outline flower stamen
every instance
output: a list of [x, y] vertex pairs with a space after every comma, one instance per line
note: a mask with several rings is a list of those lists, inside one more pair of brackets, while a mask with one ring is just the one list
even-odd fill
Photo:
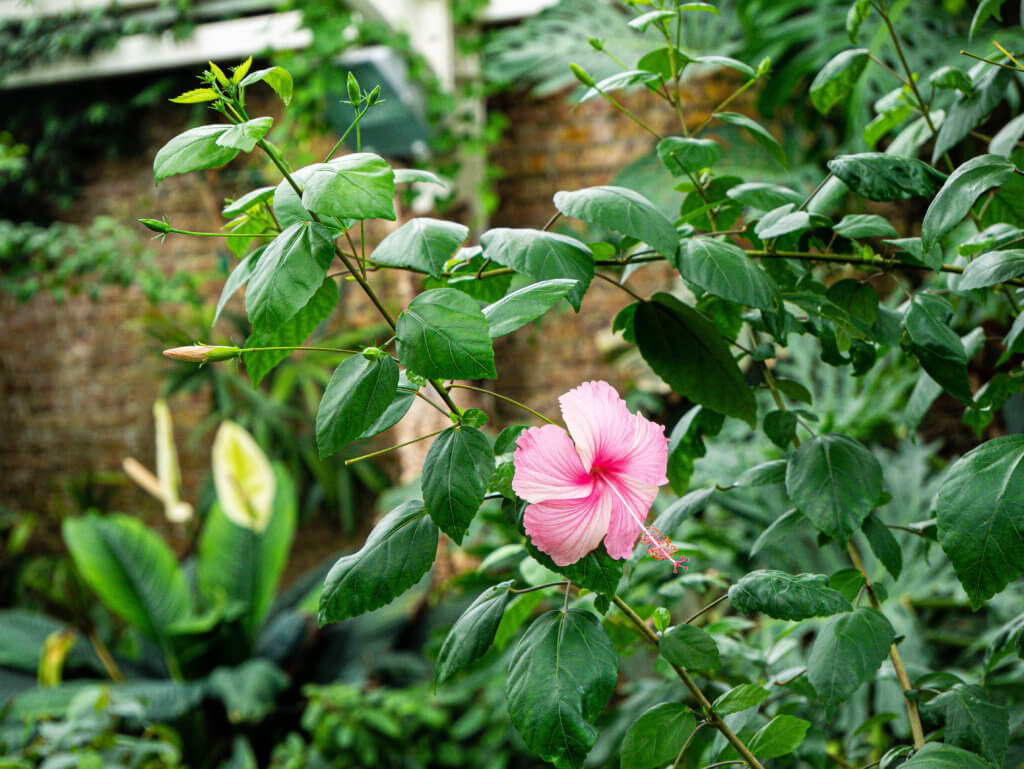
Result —
[[650, 556], [656, 560], [666, 560], [673, 564], [673, 574], [677, 573], [680, 566], [685, 570], [689, 569], [685, 564], [688, 560], [686, 556], [674, 557], [678, 550], [668, 537], [655, 527], [647, 527], [638, 515], [626, 501], [613, 484], [607, 484], [633, 520], [640, 528], [642, 533], [641, 540]]

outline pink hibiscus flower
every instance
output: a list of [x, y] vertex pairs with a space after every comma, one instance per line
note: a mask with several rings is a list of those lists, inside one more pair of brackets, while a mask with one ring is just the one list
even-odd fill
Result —
[[638, 537], [642, 536], [652, 557], [671, 561], [676, 569], [686, 558], [673, 558], [676, 548], [656, 531], [643, 524], [660, 486], [666, 483], [667, 443], [663, 427], [630, 410], [614, 389], [604, 381], [587, 382], [561, 396], [559, 401], [568, 432], [552, 424], [528, 429], [519, 437], [514, 459], [515, 471], [512, 486], [518, 496], [530, 503], [524, 513], [524, 526], [534, 545], [549, 555], [559, 567], [578, 561], [603, 542], [611, 558], [630, 558]]

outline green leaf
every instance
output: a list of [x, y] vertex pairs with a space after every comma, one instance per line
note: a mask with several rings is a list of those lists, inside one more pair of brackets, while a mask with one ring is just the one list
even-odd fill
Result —
[[799, 509], [816, 527], [843, 547], [877, 503], [882, 490], [882, 471], [878, 460], [860, 443], [848, 435], [832, 433], [818, 436], [805, 441], [789, 460], [786, 481], [787, 492]]
[[748, 744], [749, 751], [761, 760], [780, 757], [792, 753], [803, 741], [807, 731], [811, 724], [807, 721], [790, 715], [780, 715], [775, 717], [767, 724], [755, 733]]
[[286, 106], [290, 104], [293, 91], [293, 81], [289, 72], [279, 65], [264, 69], [249, 73], [239, 84], [244, 87], [263, 81], [273, 89]]
[[226, 203], [221, 212], [225, 218], [231, 219], [244, 213], [257, 206], [268, 202], [272, 200], [275, 188], [272, 186], [265, 186], [253, 190], [232, 201]]
[[681, 624], [672, 628], [661, 637], [659, 647], [661, 656], [671, 663], [689, 670], [704, 671], [712, 671], [720, 667], [721, 661], [718, 648], [713, 638], [704, 630], [688, 624]]
[[455, 289], [441, 288], [429, 290], [417, 296], [399, 317], [396, 326], [397, 352], [399, 360], [412, 371], [423, 376], [450, 379], [496, 378], [493, 349], [487, 320], [476, 301]]
[[176, 97], [169, 99], [170, 102], [184, 104], [203, 103], [217, 100], [219, 98], [217, 92], [211, 88], [199, 88], [184, 92]]
[[675, 66], [675, 74], [677, 79], [681, 76], [687, 64], [695, 60], [677, 48], [672, 49], [671, 55], [667, 47], [662, 46], [642, 56], [637, 62], [638, 69], [655, 73], [666, 83], [672, 83], [673, 62]]
[[448, 185], [439, 177], [433, 172], [421, 169], [403, 168], [394, 169], [396, 184], [417, 182], [422, 183], [431, 183], [442, 187], [448, 190]]
[[922, 246], [927, 250], [966, 216], [979, 196], [991, 188], [1002, 185], [1012, 177], [1015, 171], [1014, 165], [1004, 158], [994, 155], [982, 155], [973, 158], [957, 168], [947, 179], [927, 209], [922, 224]]
[[376, 218], [391, 220], [396, 218], [393, 201], [395, 189], [394, 173], [390, 166], [379, 156], [371, 153], [351, 153], [328, 162], [306, 167], [307, 175], [303, 184], [302, 204], [308, 210], [322, 215], [357, 220]]
[[632, 70], [616, 73], [596, 83], [580, 97], [579, 102], [582, 103], [605, 93], [639, 84], [646, 83], [661, 79], [661, 74], [641, 69], [639, 70]]
[[1015, 149], [1017, 144], [1024, 135], [1024, 114], [1015, 117], [1006, 124], [992, 139], [989, 145], [989, 153], [1003, 157], [1008, 159]]
[[790, 411], [777, 410], [766, 413], [763, 419], [763, 428], [766, 435], [775, 445], [785, 449], [792, 441], [796, 434], [797, 420], [796, 414]]
[[965, 268], [958, 286], [959, 290], [969, 290], [990, 287], [1018, 277], [1024, 274], [1024, 249], [1010, 249], [991, 251], [983, 254], [969, 263]]
[[675, 11], [665, 10], [654, 10], [645, 13], [632, 19], [628, 22], [628, 26], [642, 32], [652, 23], [657, 24], [664, 22], [670, 19], [674, 19], [677, 15]]
[[877, 292], [871, 284], [852, 278], [840, 280], [830, 286], [826, 292], [826, 298], [836, 306], [846, 312], [853, 321], [858, 322], [865, 328], [869, 328], [875, 324], [879, 313], [879, 298]]
[[455, 253], [468, 235], [470, 228], [458, 223], [423, 217], [411, 220], [384, 238], [374, 250], [371, 259], [375, 262], [385, 265], [414, 268], [440, 279], [445, 264]]
[[674, 762], [686, 740], [696, 728], [696, 719], [688, 707], [679, 703], [662, 703], [647, 710], [629, 726], [623, 739], [620, 751], [620, 769], [660, 769]]
[[842, 594], [828, 587], [828, 579], [825, 575], [807, 574], [794, 575], [774, 570], [757, 570], [746, 575], [729, 588], [729, 598], [734, 607], [743, 614], [754, 614], [760, 612], [777, 619], [797, 621], [816, 616], [830, 616], [838, 613], [851, 611], [852, 605]]
[[221, 146], [217, 140], [232, 127], [228, 125], [218, 124], [197, 127], [186, 131], [173, 138], [158, 151], [154, 159], [154, 179], [156, 183], [167, 177], [191, 171], [223, 166], [236, 157], [239, 151], [237, 148]]
[[752, 392], [723, 339], [712, 324], [694, 310], [671, 295], [659, 292], [649, 301], [641, 302], [637, 308], [634, 324], [638, 346], [644, 359], [660, 377], [682, 396], [721, 414], [741, 418], [753, 427], [756, 423], [757, 406]]
[[682, 242], [678, 258], [674, 261], [683, 278], [695, 284], [707, 292], [736, 303], [769, 311], [777, 308], [779, 301], [778, 290], [774, 282], [743, 250], [733, 244], [706, 237], [693, 237]]
[[[87, 667], [99, 674], [107, 673], [100, 660], [84, 636], [63, 622], [47, 615], [24, 609], [0, 609], [0, 625], [4, 629], [0, 637], [0, 666], [21, 670], [36, 675], [44, 655], [47, 638], [56, 633], [66, 633], [73, 641], [64, 664], [64, 669]], [[6, 700], [7, 691], [0, 695]]]
[[689, 173], [696, 174], [713, 166], [721, 156], [721, 148], [715, 140], [678, 137], [673, 136], [660, 140], [657, 145], [657, 153], [662, 163], [672, 176], [685, 176]]
[[730, 112], [714, 113], [714, 117], [723, 122], [745, 129], [750, 137], [774, 160], [783, 168], [788, 168], [788, 162], [784, 150], [771, 133], [757, 122], [745, 115]]
[[568, 293], [567, 299], [578, 312], [582, 298], [594, 275], [594, 261], [591, 252], [579, 241], [570, 237], [533, 229], [496, 228], [485, 232], [480, 239], [484, 256], [492, 261], [538, 280], [565, 278], [577, 280], [580, 284]]
[[420, 500], [412, 500], [391, 511], [374, 527], [362, 548], [356, 553], [340, 558], [332, 567], [325, 580], [319, 603], [318, 621], [320, 625], [343, 620], [383, 606], [419, 581], [432, 565], [436, 554], [438, 530]]
[[786, 235], [794, 234], [825, 223], [831, 225], [830, 220], [819, 215], [812, 214], [806, 211], [796, 210], [794, 204], [787, 204], [765, 214], [755, 225], [755, 233], [761, 240], [768, 240]]
[[434, 677], [435, 683], [443, 683], [453, 675], [484, 655], [491, 646], [509, 600], [513, 581], [509, 580], [489, 588], [479, 595], [454, 624], [445, 639], [438, 654]]
[[898, 238], [899, 234], [887, 220], [881, 216], [873, 214], [864, 214], [862, 215], [846, 215], [833, 229], [839, 235], [850, 239], [876, 237]]
[[868, 540], [874, 554], [895, 579], [899, 578], [903, 566], [902, 552], [899, 544], [887, 526], [873, 515], [869, 515], [862, 524], [862, 530]]
[[734, 483], [735, 486], [748, 486], [753, 487], [778, 484], [784, 483], [788, 461], [784, 459], [771, 460], [755, 466], [744, 471]]
[[[667, 258], [673, 258], [677, 247], [679, 238], [674, 225], [643, 195], [627, 188], [611, 186], [599, 186], [573, 191], [559, 191], [554, 196], [554, 205], [564, 215], [624, 233], [648, 244]], [[485, 255], [489, 256], [488, 247], [484, 244]]]
[[772, 210], [787, 204], [799, 205], [804, 199], [804, 195], [784, 186], [765, 183], [751, 182], [738, 185], [729, 189], [726, 193], [727, 197], [735, 200], [747, 206], [764, 211]]
[[988, 67], [983, 69], [981, 75], [973, 81], [974, 91], [968, 96], [961, 96], [947, 109], [933, 147], [932, 162], [934, 163], [947, 152], [968, 136], [971, 130], [977, 128], [996, 107], [1006, 98], [1013, 76], [1010, 70], [1000, 67]]
[[843, 595], [847, 600], [851, 602], [855, 601], [866, 583], [864, 576], [856, 568], [846, 568], [835, 572], [829, 576], [828, 583], [829, 587]]
[[209, 690], [223, 701], [230, 723], [257, 723], [262, 721], [275, 710], [277, 696], [289, 687], [290, 680], [288, 675], [270, 661], [260, 658], [254, 658], [246, 661], [237, 667], [218, 667], [209, 677]]
[[987, 21], [989, 17], [994, 16], [997, 20], [1002, 21], [1001, 14], [1001, 8], [1005, 0], [980, 0], [978, 6], [972, 19], [969, 31], [969, 39], [972, 39], [976, 31]]
[[858, 195], [876, 201], [890, 201], [898, 199], [907, 199], [918, 196], [930, 197], [946, 177], [926, 163], [915, 158], [894, 156], [890, 154], [870, 152], [851, 155], [840, 155], [827, 162], [829, 170]]
[[230, 521], [218, 504], [213, 505], [204, 521], [199, 542], [196, 576], [199, 592], [207, 606], [215, 606], [221, 601], [238, 601], [247, 608], [241, 620], [248, 639], [254, 639], [268, 613], [290, 549], [296, 525], [297, 498], [294, 486], [286, 470], [280, 465], [274, 465], [275, 493], [272, 513], [267, 527], [261, 534]]
[[975, 754], [954, 746], [935, 742], [924, 745], [909, 761], [899, 765], [901, 769], [993, 769], [992, 765]]
[[870, 59], [870, 53], [866, 48], [845, 50], [835, 55], [818, 73], [811, 84], [809, 92], [812, 103], [819, 112], [825, 114], [837, 103], [845, 99], [853, 90]]
[[258, 260], [264, 249], [261, 248], [242, 259], [234, 268], [223, 286], [216, 308], [211, 327], [215, 326], [226, 304], [239, 288], [247, 283], [254, 265]]
[[815, 640], [808, 659], [807, 670], [808, 679], [820, 699], [825, 703], [827, 718], [832, 718], [838, 706], [846, 701], [862, 684], [873, 676], [888, 655], [889, 649], [895, 638], [895, 632], [885, 616], [873, 608], [860, 606], [853, 611], [832, 617], [824, 625]]
[[246, 292], [246, 307], [254, 332], [272, 332], [293, 318], [323, 286], [327, 270], [334, 257], [333, 240], [325, 227], [314, 223], [296, 222], [281, 233], [268, 245], [250, 274]]
[[1007, 707], [991, 703], [981, 686], [958, 684], [951, 689], [937, 696], [927, 704], [926, 709], [942, 711], [945, 725], [945, 740], [953, 745], [982, 755], [998, 767], [1003, 766], [1009, 740], [1009, 719]]
[[692, 11], [707, 12], [711, 13], [717, 16], [721, 15], [720, 11], [715, 6], [705, 2], [687, 2], [679, 4], [678, 9], [681, 12], [688, 12]]
[[[756, 78], [759, 76], [756, 70], [749, 65], [743, 62], [727, 56], [717, 55], [712, 54], [699, 56], [693, 59], [694, 62], [707, 65], [715, 65], [732, 69], [742, 74], [748, 78]], [[705, 5], [698, 3], [697, 5]]]
[[953, 464], [936, 498], [939, 543], [949, 559], [975, 610], [1024, 572], [1024, 441], [1024, 436], [1014, 435], [996, 438], [974, 449]]
[[511, 333], [544, 314], [578, 284], [576, 280], [564, 279], [553, 279], [532, 284], [511, 293], [482, 310], [489, 326], [489, 334], [492, 339]]
[[945, 298], [935, 294], [915, 294], [903, 322], [911, 343], [911, 349], [927, 373], [949, 393], [968, 404], [974, 400], [968, 380], [967, 355], [960, 339], [948, 324], [953, 312], [952, 306]]
[[585, 758], [599, 735], [593, 724], [614, 691], [618, 678], [618, 658], [614, 648], [597, 619], [587, 611], [573, 608], [566, 612], [551, 610], [535, 620], [514, 650], [508, 674], [506, 693], [510, 718], [529, 748], [543, 760], [550, 762], [560, 769], [581, 769]]
[[461, 426], [445, 429], [433, 442], [424, 461], [421, 484], [427, 511], [438, 527], [460, 545], [486, 494], [487, 484], [494, 470], [494, 457], [490, 442], [485, 435], [473, 427]]
[[102, 518], [92, 515], [86, 517], [65, 519], [62, 528], [64, 540], [76, 568], [90, 588], [96, 593], [108, 608], [146, 636], [159, 644], [170, 625], [188, 615], [190, 608], [190, 596], [184, 573], [179, 567], [174, 554], [161, 538], [136, 518], [123, 515], [110, 515]]
[[398, 423], [410, 409], [416, 397], [417, 386], [408, 379], [405, 371], [401, 371], [396, 392], [392, 401], [382, 415], [359, 435], [357, 439], [364, 439], [372, 437], [388, 429]]
[[716, 698], [712, 705], [712, 711], [721, 716], [725, 716], [745, 710], [758, 705], [770, 696], [770, 692], [762, 687], [754, 684], [741, 684]]
[[217, 144], [224, 147], [232, 148], [246, 152], [251, 152], [260, 140], [266, 135], [273, 123], [273, 119], [269, 117], [260, 117], [232, 126], [217, 138]]
[[[333, 311], [338, 303], [338, 287], [332, 278], [325, 277], [320, 287], [309, 301], [289, 320], [271, 329], [254, 332], [246, 341], [245, 347], [288, 347], [301, 345]], [[282, 361], [291, 355], [291, 349], [243, 353], [242, 358], [253, 386], [257, 387], [264, 377]]]
[[846, 18], [846, 31], [849, 38], [855, 46], [858, 41], [860, 28], [870, 12], [871, 8], [870, 0], [855, 0], [848, 10]]
[[928, 79], [928, 84], [934, 88], [950, 90], [957, 90], [969, 96], [975, 90], [970, 76], [962, 70], [953, 66], [944, 66], [931, 73]]
[[346, 445], [359, 437], [381, 417], [394, 400], [399, 378], [398, 366], [390, 356], [383, 354], [370, 359], [363, 355], [353, 355], [343, 361], [335, 370], [323, 394], [316, 416], [316, 442], [320, 457], [329, 456], [338, 452]]

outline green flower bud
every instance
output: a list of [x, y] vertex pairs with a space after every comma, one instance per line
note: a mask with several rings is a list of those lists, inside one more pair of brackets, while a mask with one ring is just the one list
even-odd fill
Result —
[[380, 95], [380, 85], [376, 85], [369, 94], [367, 98], [367, 103], [371, 106], [375, 104], [379, 101]]
[[241, 351], [237, 346], [210, 346], [202, 344], [186, 346], [168, 349], [163, 352], [164, 356], [178, 360], [201, 363], [221, 361], [238, 357]]
[[604, 41], [598, 38], [592, 36], [588, 36], [588, 41], [594, 50], [598, 51], [602, 51], [604, 48]]
[[170, 232], [171, 228], [169, 224], [166, 220], [163, 221], [151, 219], [140, 219], [137, 221], [152, 231], [162, 234], [166, 234]]
[[353, 105], [359, 104], [361, 100], [361, 94], [358, 82], [353, 72], [349, 71], [347, 81], [347, 89], [349, 101]]
[[581, 67], [575, 63], [570, 63], [570, 69], [578, 80], [585, 85], [591, 87], [595, 87], [596, 83], [592, 77]]

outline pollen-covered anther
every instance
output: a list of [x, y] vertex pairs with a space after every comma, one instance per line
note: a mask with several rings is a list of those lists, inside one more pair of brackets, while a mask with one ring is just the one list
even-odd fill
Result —
[[685, 571], [688, 567], [684, 565], [689, 559], [684, 556], [674, 558], [679, 549], [671, 542], [670, 538], [655, 527], [648, 527], [644, 526], [641, 541], [644, 545], [649, 555], [656, 560], [669, 560], [673, 565], [673, 573], [677, 573], [680, 564]]

